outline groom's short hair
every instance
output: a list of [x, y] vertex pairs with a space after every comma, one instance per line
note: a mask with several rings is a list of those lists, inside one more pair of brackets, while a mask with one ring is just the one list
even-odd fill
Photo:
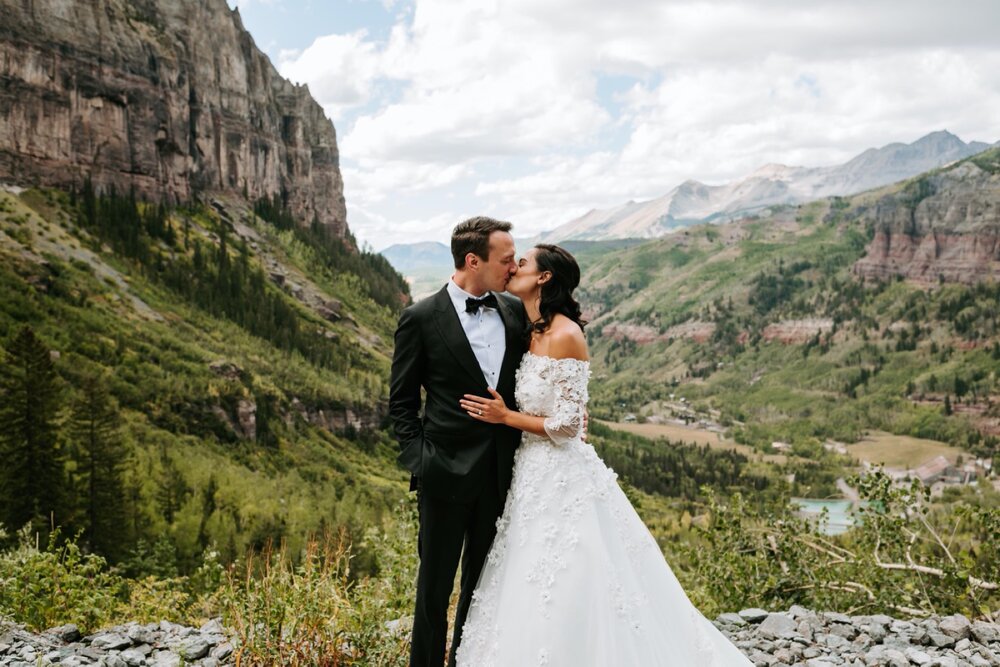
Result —
[[456, 270], [465, 267], [465, 258], [468, 253], [472, 252], [485, 261], [489, 260], [489, 240], [492, 233], [496, 231], [509, 232], [513, 228], [511, 223], [483, 216], [478, 216], [463, 221], [454, 228], [451, 238], [451, 249]]

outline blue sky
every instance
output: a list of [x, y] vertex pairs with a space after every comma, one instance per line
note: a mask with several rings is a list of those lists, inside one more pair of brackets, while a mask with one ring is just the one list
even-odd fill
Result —
[[896, 141], [911, 142], [933, 130], [948, 129], [966, 140], [1000, 140], [995, 111], [1000, 107], [1000, 3], [989, 0], [957, 0], [949, 4], [924, 0], [702, 0], [698, 1], [596, 0], [350, 0], [228, 0], [239, 7], [244, 24], [284, 76], [307, 85], [337, 127], [350, 226], [360, 240], [379, 250], [395, 242], [446, 239], [452, 226], [469, 215], [486, 214], [513, 221], [520, 237], [562, 224], [590, 210], [660, 196], [688, 178], [716, 184], [739, 178], [768, 163], [813, 166], [841, 163], [865, 149]]

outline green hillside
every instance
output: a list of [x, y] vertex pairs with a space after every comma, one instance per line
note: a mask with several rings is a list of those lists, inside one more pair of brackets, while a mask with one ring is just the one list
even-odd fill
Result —
[[[128, 196], [97, 196], [86, 187], [79, 193], [51, 191], [0, 192], [0, 345], [4, 347], [3, 385], [11, 397], [33, 380], [44, 385], [44, 372], [22, 360], [32, 337], [53, 362], [53, 409], [27, 419], [48, 420], [51, 434], [39, 451], [58, 463], [58, 478], [23, 489], [9, 465], [2, 489], [5, 527], [11, 534], [27, 520], [44, 533], [52, 523], [101, 545], [101, 532], [115, 531], [104, 554], [141, 574], [153, 558], [169, 569], [189, 570], [212, 544], [228, 562], [250, 547], [285, 539], [294, 554], [309, 533], [342, 528], [357, 536], [406, 491], [385, 420], [388, 370], [395, 316], [408, 295], [405, 284], [380, 256], [354, 251], [353, 240], [328, 237], [319, 224], [300, 228], [277, 202], [217, 201], [173, 208], [139, 202]], [[88, 520], [89, 490], [99, 474], [105, 502], [120, 506], [119, 525], [101, 528]], [[10, 401], [2, 414], [6, 460], [16, 450], [23, 417]], [[113, 415], [96, 440], [87, 437], [87, 412]], [[108, 455], [110, 473], [90, 472], [87, 462], [92, 449]], [[12, 503], [16, 493], [34, 494], [30, 503]]]
[[[998, 428], [996, 398], [1000, 391], [1000, 288], [995, 281], [942, 282], [924, 287], [898, 278], [864, 281], [851, 271], [877, 232], [872, 212], [889, 210], [897, 219], [913, 219], [922, 200], [940, 207], [970, 190], [986, 212], [996, 206], [997, 150], [964, 161], [978, 166], [980, 181], [995, 184], [985, 191], [962, 176], [972, 167], [962, 163], [892, 186], [852, 197], [823, 200], [802, 206], [772, 209], [766, 216], [719, 226], [705, 225], [629, 248], [585, 256], [582, 300], [592, 319], [588, 329], [594, 362], [592, 410], [602, 418], [678, 416], [691, 404], [698, 416], [712, 415], [740, 441], [763, 448], [773, 441], [788, 441], [800, 455], [818, 455], [822, 440], [855, 442], [869, 429], [945, 441], [984, 456], [996, 452]], [[984, 228], [990, 235], [988, 214], [980, 224], [971, 213], [960, 225]]]

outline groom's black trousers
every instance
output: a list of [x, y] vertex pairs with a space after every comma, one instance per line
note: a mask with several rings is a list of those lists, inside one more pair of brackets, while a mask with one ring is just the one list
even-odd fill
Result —
[[484, 484], [479, 496], [468, 502], [455, 502], [433, 497], [418, 490], [419, 520], [418, 548], [420, 560], [410, 662], [411, 667], [443, 667], [447, 629], [447, 611], [460, 558], [462, 563], [461, 587], [448, 666], [455, 667], [455, 655], [474, 589], [496, 532], [496, 523], [504, 505], [495, 482], [496, 474], [486, 476], [489, 482]]

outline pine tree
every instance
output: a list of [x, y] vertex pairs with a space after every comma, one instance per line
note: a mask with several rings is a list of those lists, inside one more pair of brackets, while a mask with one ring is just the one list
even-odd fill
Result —
[[109, 393], [106, 380], [98, 375], [88, 375], [82, 380], [80, 396], [74, 401], [70, 424], [70, 435], [75, 446], [77, 478], [84, 518], [84, 538], [91, 551], [98, 553], [113, 561], [119, 558], [124, 548], [122, 535], [126, 526], [124, 507], [125, 499], [124, 474], [126, 451], [120, 437], [120, 420], [117, 403]]
[[10, 343], [4, 362], [0, 367], [0, 461], [0, 519], [8, 528], [18, 529], [31, 521], [34, 530], [46, 533], [50, 520], [57, 524], [63, 521], [64, 475], [63, 456], [58, 439], [58, 414], [60, 406], [60, 390], [57, 375], [48, 349], [30, 327], [24, 326]]
[[208, 522], [215, 511], [217, 506], [216, 497], [219, 487], [215, 476], [213, 473], [209, 478], [207, 485], [202, 491], [202, 517], [199, 528], [198, 539], [200, 545], [203, 549], [208, 547], [210, 541], [208, 533]]
[[183, 504], [190, 492], [190, 488], [171, 457], [167, 453], [165, 448], [161, 452], [161, 471], [157, 486], [156, 497], [164, 517], [168, 524], [173, 524], [176, 513]]

